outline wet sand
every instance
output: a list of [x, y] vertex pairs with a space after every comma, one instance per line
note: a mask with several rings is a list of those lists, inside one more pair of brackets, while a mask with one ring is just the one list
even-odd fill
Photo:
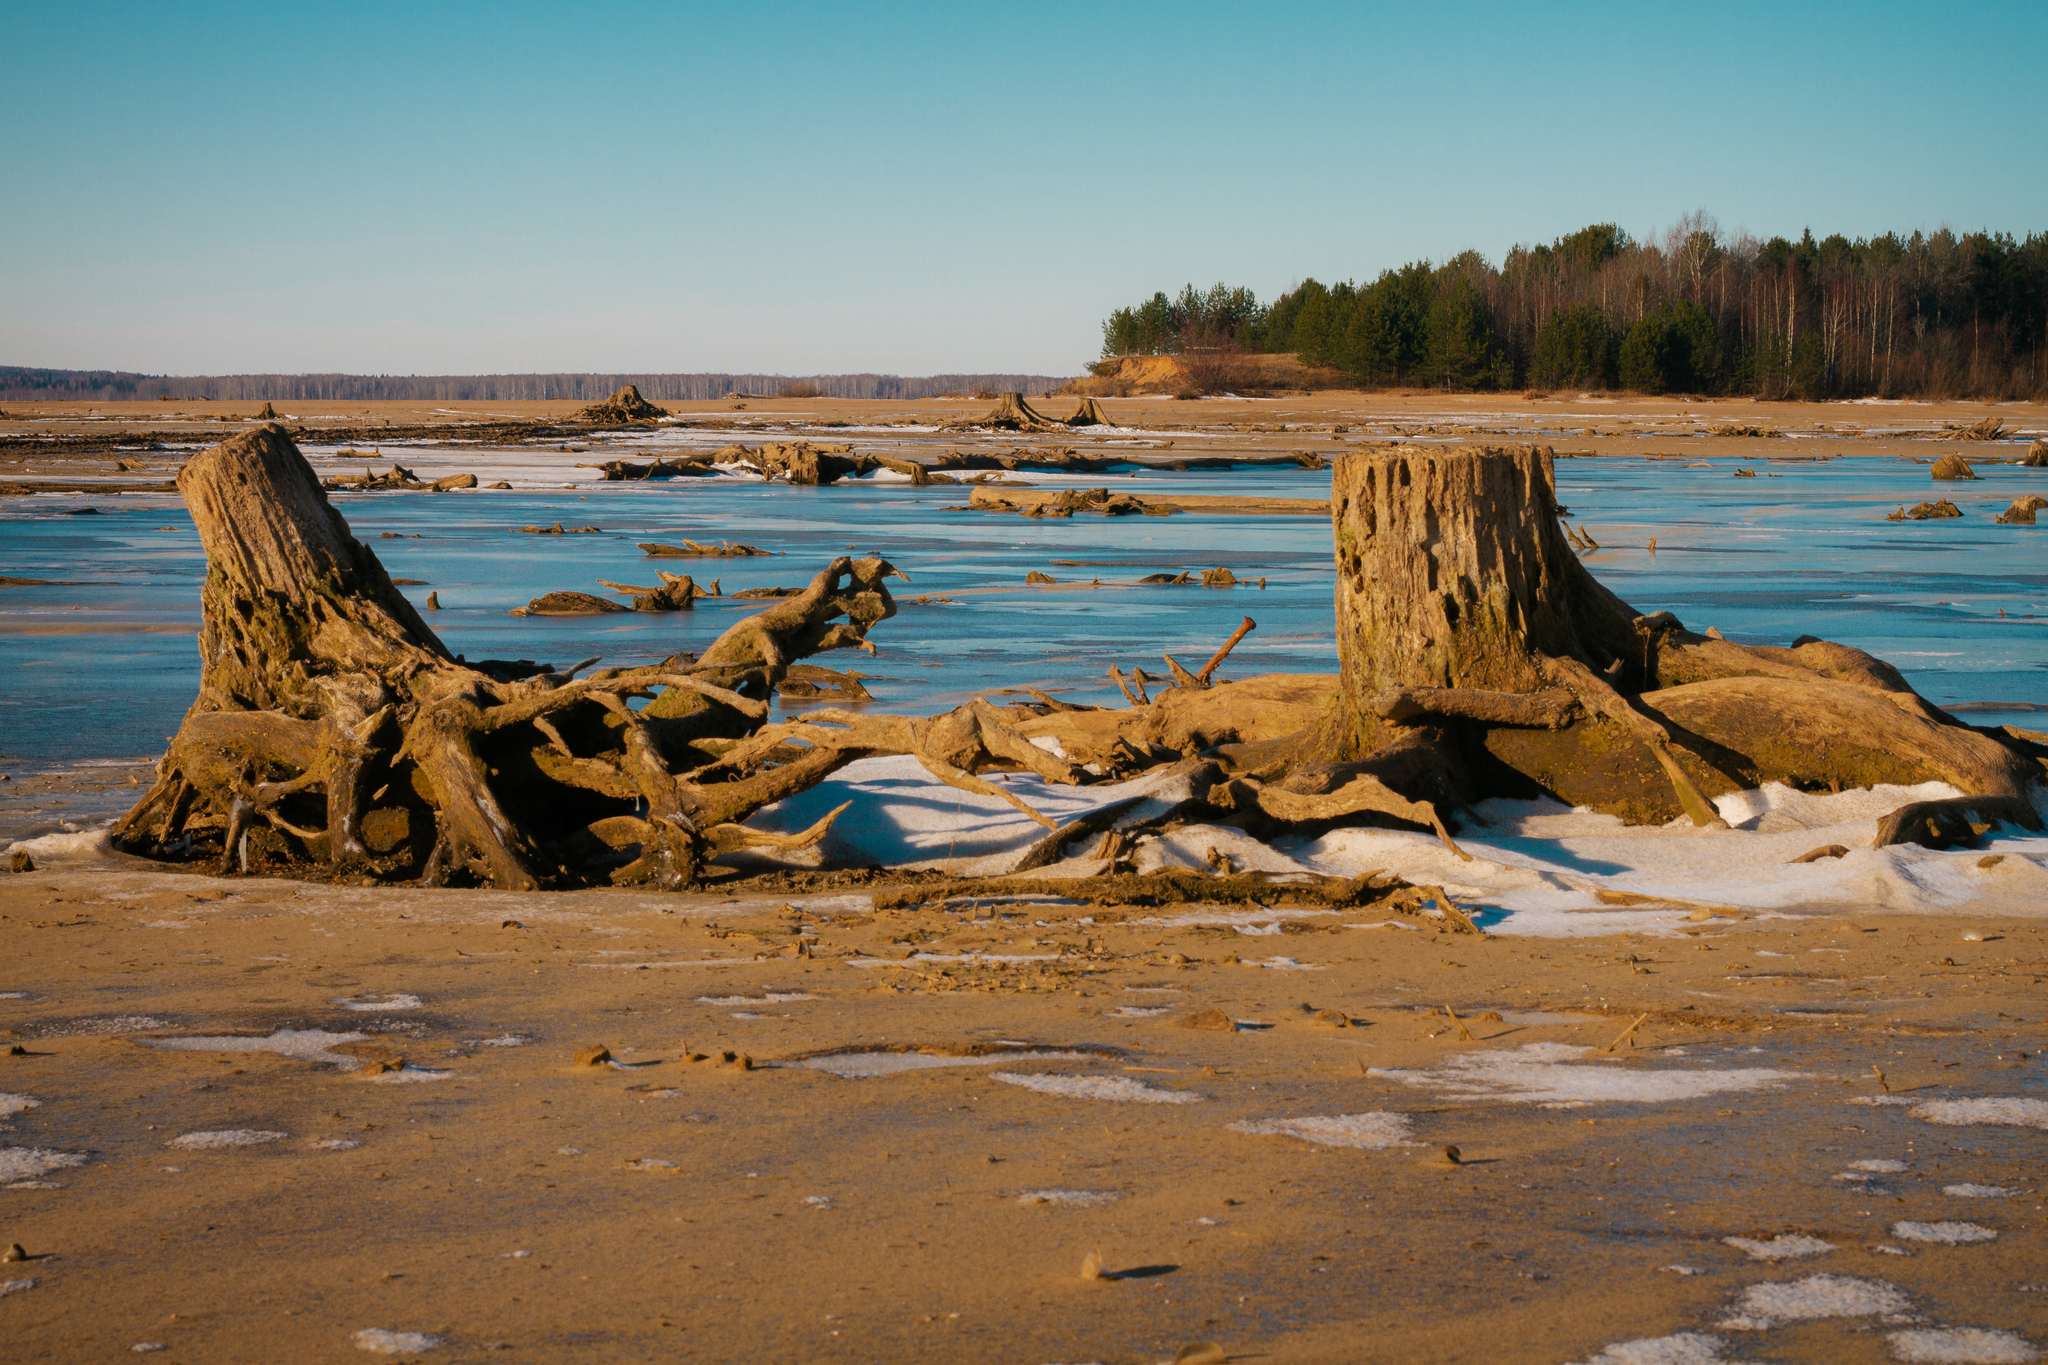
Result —
[[[18, 1242], [36, 1259], [0, 1267], [10, 1360], [85, 1361], [160, 1342], [163, 1361], [351, 1360], [376, 1347], [437, 1360], [807, 1359], [1146, 1362], [1213, 1340], [1238, 1360], [1592, 1361], [1608, 1345], [1691, 1332], [1720, 1337], [1728, 1360], [1904, 1359], [1888, 1334], [1948, 1328], [2048, 1332], [2042, 1187], [2048, 924], [1947, 916], [1764, 917], [1571, 940], [1453, 935], [1418, 917], [991, 902], [874, 911], [871, 886], [716, 897], [353, 889], [213, 878], [98, 857], [0, 878], [0, 1044], [0, 1091], [36, 1102], [0, 1121], [2, 1243]], [[1936, 1122], [1972, 1098], [2036, 1125]], [[243, 1048], [301, 1030], [294, 1056]], [[1091, 1251], [1117, 1279], [1082, 1279]], [[596, 1044], [617, 1064], [577, 1063]]]

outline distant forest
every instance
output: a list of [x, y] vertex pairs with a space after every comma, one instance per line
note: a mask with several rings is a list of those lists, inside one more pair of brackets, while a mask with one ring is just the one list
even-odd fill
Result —
[[549, 400], [596, 401], [631, 383], [651, 402], [713, 400], [735, 393], [764, 396], [907, 400], [961, 393], [1022, 391], [1029, 395], [1045, 394], [1067, 382], [1062, 378], [1036, 375], [969, 374], [904, 377], [869, 374], [790, 376], [754, 374], [549, 374], [461, 376], [251, 375], [176, 377], [105, 371], [79, 371], [0, 366], [0, 402], [153, 400], [163, 396], [184, 400], [267, 401], [532, 401]]
[[1305, 366], [1333, 370], [1363, 387], [1410, 386], [1457, 390], [1559, 388], [1806, 398], [1897, 396], [2011, 398], [2048, 396], [2048, 234], [1936, 233], [1862, 239], [1729, 236], [1704, 213], [1687, 216], [1655, 243], [1635, 240], [1613, 223], [1592, 225], [1546, 245], [1514, 247], [1497, 269], [1475, 250], [1386, 271], [1368, 284], [1308, 281], [1264, 305], [1247, 289], [1218, 284], [1205, 294], [1192, 286], [1113, 313], [1103, 324], [1103, 371], [1117, 356], [1170, 354], [1205, 358], [1198, 373], [1223, 374], [1214, 360], [1235, 353], [1296, 353]]

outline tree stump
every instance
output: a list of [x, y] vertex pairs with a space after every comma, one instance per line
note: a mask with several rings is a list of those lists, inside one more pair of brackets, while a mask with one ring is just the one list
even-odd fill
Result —
[[977, 427], [1018, 431], [1049, 431], [1066, 429], [1067, 424], [1047, 417], [1031, 406], [1022, 392], [1006, 392], [998, 395], [997, 406], [987, 414], [977, 417], [952, 419], [946, 426]]
[[1548, 449], [1403, 447], [1351, 453], [1336, 462], [1331, 485], [1341, 683], [1321, 726], [1296, 746], [1293, 789], [1316, 791], [1364, 773], [1415, 800], [1465, 807], [1489, 797], [1547, 795], [1639, 822], [1665, 823], [1683, 813], [1702, 826], [1717, 822], [1709, 797], [1775, 780], [1808, 791], [1941, 779], [1976, 797], [2018, 798], [2039, 768], [2030, 742], [1961, 724], [1913, 693], [1896, 671], [1862, 651], [1805, 638], [1788, 648], [1749, 648], [1687, 631], [1671, 614], [1641, 615], [1592, 578], [1561, 531]]
[[453, 656], [397, 590], [373, 553], [354, 538], [283, 427], [271, 423], [196, 455], [177, 476], [209, 562], [202, 598], [202, 686], [145, 796], [110, 832], [115, 847], [153, 857], [218, 858], [225, 873], [263, 865], [287, 873], [534, 888], [626, 883], [676, 889], [696, 882], [710, 858], [751, 847], [806, 848], [827, 834], [833, 817], [789, 837], [746, 828], [747, 817], [868, 754], [913, 753], [946, 782], [1018, 802], [974, 774], [991, 767], [1030, 767], [1056, 781], [1082, 781], [1077, 769], [1030, 744], [979, 702], [933, 720], [815, 714], [799, 725], [764, 728], [773, 692], [798, 660], [831, 648], [866, 647], [869, 629], [896, 613], [884, 580], [902, 576], [883, 559], [835, 559], [801, 592], [731, 626], [697, 660], [595, 672]]

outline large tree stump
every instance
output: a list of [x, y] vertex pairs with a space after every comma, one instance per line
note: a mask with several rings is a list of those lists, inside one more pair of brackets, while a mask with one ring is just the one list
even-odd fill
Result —
[[200, 692], [160, 765], [154, 787], [111, 831], [116, 847], [157, 857], [218, 858], [226, 872], [261, 864], [281, 871], [529, 888], [617, 882], [680, 888], [697, 880], [711, 857], [749, 847], [805, 847], [824, 836], [831, 818], [795, 836], [760, 833], [742, 822], [865, 754], [914, 752], [940, 778], [972, 791], [999, 791], [974, 774], [990, 766], [1031, 766], [1057, 781], [1080, 781], [1077, 771], [1032, 746], [985, 706], [970, 706], [931, 722], [851, 716], [779, 730], [756, 743], [776, 688], [796, 661], [820, 651], [868, 644], [867, 631], [896, 612], [884, 580], [899, 574], [883, 559], [833, 560], [802, 593], [734, 624], [698, 659], [590, 674], [452, 656], [393, 585], [374, 554], [354, 538], [284, 429], [272, 423], [196, 455], [177, 477], [206, 551]]
[[1320, 727], [1294, 748], [1293, 788], [1323, 791], [1363, 771], [1415, 800], [1464, 806], [1490, 796], [1550, 795], [1639, 822], [1663, 822], [1685, 813], [1704, 826], [1717, 818], [1707, 797], [1773, 780], [1811, 791], [1942, 779], [1977, 797], [2017, 798], [2040, 769], [2026, 741], [1961, 724], [1913, 693], [1895, 670], [1859, 650], [1807, 639], [1788, 649], [1748, 648], [1686, 631], [1670, 613], [1642, 616], [1591, 577], [1559, 528], [1550, 453], [1542, 448], [1402, 447], [1357, 452], [1335, 462], [1332, 491], [1341, 687]]

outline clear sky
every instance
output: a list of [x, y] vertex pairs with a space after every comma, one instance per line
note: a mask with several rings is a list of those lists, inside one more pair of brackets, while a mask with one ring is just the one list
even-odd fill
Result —
[[1610, 219], [1642, 236], [1699, 207], [1757, 235], [1928, 229], [2048, 230], [2048, 3], [1669, 4], [688, 5], [47, 3], [0, 0], [0, 363], [163, 372], [835, 371], [1074, 373], [1097, 352], [1106, 311], [1188, 281], [1246, 283], [1267, 299], [1304, 277], [1349, 278], [1474, 246], [1496, 262], [1508, 247]]

